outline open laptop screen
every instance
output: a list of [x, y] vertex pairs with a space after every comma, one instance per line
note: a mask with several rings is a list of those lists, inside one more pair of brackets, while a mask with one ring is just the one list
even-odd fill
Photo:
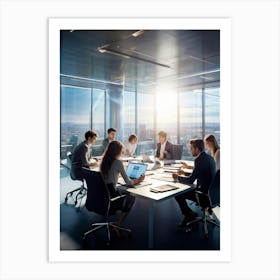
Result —
[[126, 172], [129, 178], [133, 179], [137, 179], [143, 175], [144, 175], [147, 169], [147, 165], [142, 163], [139, 163], [129, 162], [128, 165]]

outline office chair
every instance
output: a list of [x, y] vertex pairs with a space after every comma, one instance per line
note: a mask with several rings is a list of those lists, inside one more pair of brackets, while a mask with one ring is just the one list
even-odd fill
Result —
[[204, 237], [208, 239], [208, 232], [207, 223], [209, 223], [215, 226], [220, 227], [220, 224], [218, 224], [218, 219], [216, 219], [212, 215], [214, 206], [215, 207], [219, 207], [220, 205], [220, 170], [218, 170], [215, 175], [209, 188], [209, 190], [207, 194], [204, 193], [200, 191], [195, 191], [198, 205], [200, 206], [203, 213], [203, 215], [186, 224], [186, 232], [190, 232], [192, 226], [200, 222], [203, 223], [204, 233]]
[[182, 155], [183, 151], [183, 145], [179, 144], [172, 144], [172, 152], [173, 158], [171, 159], [177, 160], [181, 160]]
[[115, 197], [111, 197], [109, 190], [107, 186], [103, 180], [101, 173], [96, 171], [93, 171], [87, 168], [83, 168], [84, 177], [87, 185], [87, 197], [85, 206], [87, 210], [103, 216], [104, 218], [104, 222], [96, 223], [92, 224], [93, 228], [85, 233], [84, 234], [84, 239], [89, 234], [101, 228], [106, 227], [107, 235], [107, 244], [109, 247], [111, 240], [110, 229], [115, 228], [126, 232], [130, 234], [131, 230], [126, 228], [120, 227], [109, 221], [109, 216], [114, 214], [118, 210], [114, 208], [112, 204], [119, 199], [126, 195], [122, 195]]
[[[71, 179], [77, 181], [81, 181], [81, 186], [67, 193], [65, 197], [65, 203], [67, 203], [69, 197], [72, 197], [75, 192], [77, 192], [74, 202], [75, 206], [77, 205], [78, 201], [79, 200], [80, 200], [79, 209], [81, 206], [82, 198], [87, 194], [87, 190], [85, 186], [84, 187], [84, 182], [83, 178], [74, 178], [70, 169], [70, 175]], [[72, 154], [73, 153], [69, 152], [67, 154], [67, 160], [69, 160], [70, 165], [72, 161]]]

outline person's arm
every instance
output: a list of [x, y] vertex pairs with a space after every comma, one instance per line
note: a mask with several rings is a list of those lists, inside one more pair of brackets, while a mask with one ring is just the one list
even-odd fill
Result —
[[158, 143], [157, 145], [156, 158], [159, 158], [160, 156], [160, 144]]
[[87, 167], [91, 166], [90, 159], [89, 161], [88, 154], [88, 148], [84, 145], [83, 145], [80, 151], [81, 153], [80, 158], [81, 156], [82, 165], [83, 167]]
[[216, 166], [216, 171], [219, 170], [220, 170], [220, 150], [219, 148], [216, 152], [214, 157]]
[[122, 162], [119, 159], [117, 162], [117, 171], [120, 173], [124, 180], [127, 186], [132, 186], [134, 184], [134, 180], [129, 179], [129, 178], [126, 173]]
[[195, 167], [191, 175], [187, 176], [179, 176], [178, 179], [180, 183], [191, 184], [197, 179], [197, 170]]
[[126, 173], [122, 162], [120, 161], [118, 161], [117, 167], [119, 172], [123, 178], [127, 186], [131, 186], [139, 183], [144, 180], [144, 177], [146, 176], [142, 176], [138, 179], [135, 179], [133, 180], [128, 177]]
[[131, 149], [131, 156], [134, 156], [137, 146], [137, 144], [133, 144], [133, 145]]
[[182, 167], [185, 168], [190, 169], [194, 169], [194, 167], [190, 165], [186, 164], [188, 163], [182, 162], [180, 163], [182, 163]]
[[102, 142], [102, 153], [100, 154], [104, 155], [105, 150], [106, 150], [108, 142], [107, 144], [107, 138], [105, 138]]
[[167, 159], [173, 159], [172, 149], [172, 145], [169, 141], [168, 143], [167, 141], [164, 153], [164, 158]]
[[129, 150], [129, 144], [126, 144], [126, 145], [122, 143], [123, 148], [122, 152], [123, 150], [123, 155], [130, 157], [132, 156]]

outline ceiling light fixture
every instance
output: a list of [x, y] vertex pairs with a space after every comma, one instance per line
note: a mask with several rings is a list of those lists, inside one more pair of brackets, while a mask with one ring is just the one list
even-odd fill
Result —
[[155, 61], [150, 60], [131, 55], [118, 51], [106, 48], [98, 48], [98, 51], [101, 53], [108, 53], [119, 56], [126, 58], [131, 58], [135, 59], [149, 63], [160, 66], [167, 68], [171, 68], [170, 66], [165, 64], [159, 63]]
[[140, 30], [135, 32], [131, 35], [134, 37], [137, 37], [141, 35], [145, 32], [144, 30]]
[[130, 56], [120, 52], [112, 50], [105, 48], [98, 48], [98, 51], [101, 53], [109, 53], [115, 55], [122, 56], [120, 57], [128, 58], [129, 60]]
[[106, 49], [100, 48], [98, 48], [98, 51], [101, 53], [105, 53], [106, 51]]
[[209, 76], [210, 77], [204, 76], [201, 75], [200, 78], [208, 80], [214, 80], [214, 78]]

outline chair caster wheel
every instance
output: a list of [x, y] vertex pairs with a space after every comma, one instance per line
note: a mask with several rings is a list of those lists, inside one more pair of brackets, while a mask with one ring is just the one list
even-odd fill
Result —
[[186, 233], [188, 233], [192, 231], [192, 228], [193, 227], [190, 226], [186, 227], [186, 231], [185, 229]]

